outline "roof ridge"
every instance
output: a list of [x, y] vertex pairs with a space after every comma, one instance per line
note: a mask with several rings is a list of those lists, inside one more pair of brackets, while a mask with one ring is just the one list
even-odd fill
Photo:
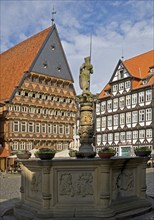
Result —
[[36, 34], [33, 35], [18, 43], [12, 47], [5, 51], [0, 54], [0, 55], [4, 55], [5, 54], [11, 50], [12, 50], [23, 44], [27, 41], [38, 36], [39, 35], [40, 35], [45, 32], [52, 28], [52, 26], [49, 27], [41, 31], [36, 33]]

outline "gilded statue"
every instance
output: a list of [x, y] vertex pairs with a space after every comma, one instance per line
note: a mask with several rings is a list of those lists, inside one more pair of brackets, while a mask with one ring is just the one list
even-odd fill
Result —
[[94, 73], [93, 72], [93, 67], [91, 63], [90, 62], [90, 57], [88, 57], [84, 58], [85, 61], [80, 68], [79, 84], [81, 89], [83, 90], [83, 93], [88, 93], [86, 92], [90, 91], [90, 74]]

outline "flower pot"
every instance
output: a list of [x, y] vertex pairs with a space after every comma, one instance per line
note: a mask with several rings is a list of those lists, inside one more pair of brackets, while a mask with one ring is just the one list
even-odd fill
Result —
[[42, 152], [40, 153], [38, 152], [37, 154], [39, 159], [40, 158], [42, 160], [50, 160], [54, 158], [55, 154], [56, 153], [51, 152], [50, 154], [49, 152], [47, 153], [44, 152], [43, 154]]
[[113, 154], [115, 153], [105, 152], [99, 152], [98, 154], [100, 158], [109, 158], [115, 155]]
[[31, 157], [31, 153], [17, 153], [17, 158], [20, 159], [29, 159]]
[[135, 154], [137, 156], [144, 157], [148, 157], [151, 153], [151, 151], [136, 151]]
[[76, 157], [76, 151], [70, 151], [69, 154], [70, 157]]

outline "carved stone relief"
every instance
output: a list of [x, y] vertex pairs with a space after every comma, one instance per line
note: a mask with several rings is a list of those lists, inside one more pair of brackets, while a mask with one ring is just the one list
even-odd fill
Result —
[[94, 194], [93, 177], [92, 172], [72, 172], [61, 172], [59, 176], [59, 195], [65, 197], [81, 197], [83, 198], [89, 196], [93, 196]]
[[41, 192], [41, 173], [39, 172], [35, 173], [32, 173], [32, 178], [30, 188], [31, 188], [31, 192], [36, 193]]
[[134, 195], [135, 191], [134, 193], [135, 187], [134, 178], [134, 174], [133, 170], [125, 170], [123, 171], [117, 171], [113, 173], [113, 183], [112, 181], [113, 196], [112, 194], [113, 199], [117, 198], [118, 196], [121, 197], [125, 197]]

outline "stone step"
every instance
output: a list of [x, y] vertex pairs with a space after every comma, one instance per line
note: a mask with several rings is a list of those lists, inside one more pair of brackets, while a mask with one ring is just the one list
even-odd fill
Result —
[[14, 207], [16, 203], [20, 201], [20, 200], [15, 198], [13, 199], [2, 201], [0, 203], [0, 216], [3, 217], [5, 215], [12, 215], [13, 213], [13, 207]]
[[3, 220], [17, 220], [14, 216], [10, 215], [6, 215], [8, 216], [3, 216]]

